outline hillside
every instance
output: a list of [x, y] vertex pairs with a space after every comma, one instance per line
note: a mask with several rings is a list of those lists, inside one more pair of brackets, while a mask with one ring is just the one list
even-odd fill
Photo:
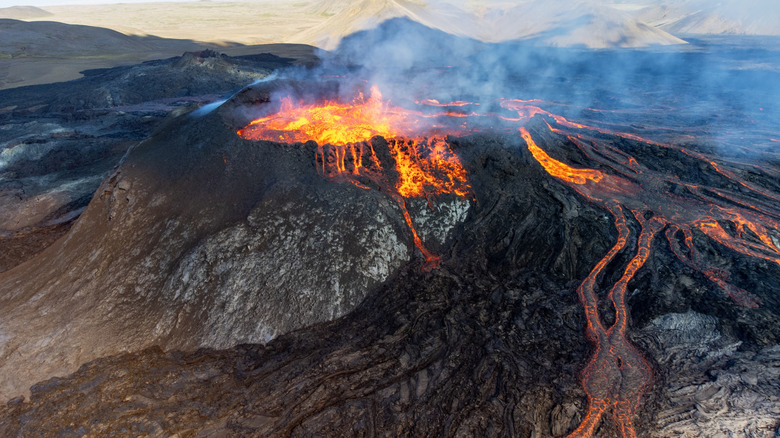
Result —
[[780, 35], [780, 8], [775, 0], [756, 0], [748, 2], [733, 0], [710, 1], [696, 0], [649, 2], [645, 0], [628, 0], [612, 6], [625, 10], [629, 10], [636, 19], [649, 25], [673, 34], [731, 34], [754, 35]]
[[[567, 0], [562, 8], [560, 3], [553, 7], [545, 3], [528, 1], [513, 5], [501, 4], [462, 8], [450, 2], [392, 0], [353, 0], [340, 12], [320, 24], [293, 37], [292, 42], [311, 43], [327, 49], [334, 49], [343, 37], [360, 30], [373, 29], [378, 23], [391, 18], [404, 17], [429, 27], [455, 35], [468, 37], [487, 42], [497, 42], [517, 40], [528, 40], [541, 45], [585, 47], [589, 48], [640, 47], [655, 45], [682, 44], [684, 41], [658, 29], [645, 25], [626, 13], [590, 2]], [[320, 2], [319, 8], [323, 7], [324, 2]]]
[[45, 17], [51, 16], [51, 13], [43, 9], [32, 6], [11, 6], [13, 7], [0, 8], [0, 18], [16, 19], [21, 20]]
[[173, 44], [178, 45], [178, 51], [194, 48], [192, 41], [174, 41], [151, 37], [130, 36], [110, 29], [79, 25], [73, 25], [49, 21], [30, 22], [8, 19], [0, 19], [0, 32], [3, 36], [0, 40], [0, 53], [6, 56], [23, 57], [78, 56], [82, 57], [95, 56], [116, 56], [129, 53], [145, 53], [158, 51], [162, 49], [170, 49]]
[[0, 89], [65, 81], [80, 78], [83, 71], [136, 64], [144, 61], [174, 57], [184, 52], [212, 49], [234, 56], [238, 56], [261, 52], [276, 53], [294, 57], [305, 63], [315, 62], [311, 47], [281, 44], [255, 45], [203, 43], [190, 40], [161, 38], [154, 36], [129, 35], [107, 28], [68, 24], [50, 21], [25, 21], [0, 18]]

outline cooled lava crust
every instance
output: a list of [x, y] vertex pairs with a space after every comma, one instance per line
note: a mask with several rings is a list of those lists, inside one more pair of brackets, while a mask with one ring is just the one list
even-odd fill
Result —
[[[468, 174], [472, 195], [467, 213], [442, 242], [430, 246], [441, 259], [440, 267], [425, 272], [423, 255], [416, 251], [383, 281], [372, 283], [362, 301], [345, 316], [280, 335], [265, 345], [247, 344], [221, 350], [175, 351], [189, 344], [158, 338], [168, 351], [156, 347], [94, 360], [69, 376], [35, 384], [29, 401], [13, 400], [0, 411], [0, 430], [6, 436], [156, 435], [323, 436], [560, 436], [575, 432], [588, 420], [589, 394], [582, 386], [583, 370], [598, 348], [585, 337], [589, 321], [577, 291], [619, 240], [618, 214], [631, 237], [603, 264], [594, 294], [601, 323], [608, 328], [620, 318], [607, 297], [610, 286], [619, 282], [644, 241], [650, 252], [626, 285], [626, 338], [647, 363], [647, 388], [632, 412], [631, 425], [642, 436], [663, 436], [722, 399], [740, 393], [747, 401], [728, 403], [776, 419], [779, 359], [779, 303], [780, 265], [726, 247], [696, 229], [690, 230], [691, 245], [730, 276], [729, 283], [752, 294], [757, 306], [741, 305], [702, 270], [674, 252], [685, 245], [682, 231], [666, 240], [667, 225], [645, 226], [656, 216], [616, 212], [549, 173], [531, 151], [532, 142], [560, 162], [609, 174], [611, 170], [594, 162], [568, 137], [552, 130], [566, 127], [543, 115], [535, 115], [520, 132], [478, 134], [447, 140]], [[76, 245], [91, 245], [94, 234], [110, 245], [127, 244], [125, 224], [169, 216], [171, 203], [181, 218], [204, 217], [181, 246], [181, 254], [230, 227], [243, 226], [248, 233], [280, 233], [256, 218], [289, 205], [306, 213], [312, 206], [324, 210], [323, 221], [356, 204], [384, 212], [393, 232], [413, 252], [413, 239], [391, 195], [379, 189], [367, 190], [317, 173], [317, 145], [240, 140], [233, 132], [245, 124], [236, 108], [269, 101], [268, 93], [256, 87], [203, 119], [180, 117], [132, 150], [114, 178], [107, 181], [71, 234]], [[599, 138], [654, 170], [671, 169], [681, 181], [736, 190], [715, 167], [695, 156], [685, 156], [651, 142], [598, 133]], [[626, 434], [616, 408], [590, 431], [601, 438]], [[751, 184], [777, 194], [780, 188], [769, 175], [751, 169]], [[203, 314], [186, 315], [177, 337], [197, 333]], [[160, 213], [139, 213], [132, 207], [156, 200]], [[359, 227], [366, 227], [371, 216], [354, 209]], [[748, 386], [733, 383], [743, 375], [756, 376]], [[409, 209], [413, 218], [428, 206], [423, 202]], [[656, 239], [640, 240], [645, 228], [651, 228]], [[697, 390], [713, 394], [710, 400], [696, 399]], [[388, 139], [374, 138], [373, 145], [380, 150]], [[160, 306], [168, 305], [165, 297], [154, 295]], [[141, 323], [149, 325], [159, 317], [156, 313]], [[116, 325], [116, 341], [126, 320]], [[780, 426], [767, 419], [766, 430]], [[68, 250], [67, 243], [48, 253]], [[242, 258], [257, 250], [247, 246]]]

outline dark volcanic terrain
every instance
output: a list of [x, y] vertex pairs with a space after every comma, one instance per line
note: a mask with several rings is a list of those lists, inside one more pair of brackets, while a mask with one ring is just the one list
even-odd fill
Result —
[[[780, 192], [774, 89], [756, 90], [751, 79], [776, 79], [777, 72], [732, 69], [728, 61], [746, 53], [732, 46], [716, 53], [542, 51], [514, 45], [489, 46], [452, 39], [395, 21], [372, 33], [351, 37], [322, 66], [267, 75], [293, 62], [270, 54], [234, 59], [207, 52], [91, 73], [73, 83], [0, 91], [4, 104], [0, 178], [5, 272], [0, 272], [0, 396], [0, 436], [565, 436], [596, 420], [589, 413], [606, 404], [592, 436], [696, 436], [780, 437]], [[348, 147], [244, 139], [237, 133], [256, 117], [283, 110], [285, 94], [311, 103], [345, 97], [376, 81], [399, 106], [446, 109], [442, 137], [468, 174], [468, 194], [429, 193], [400, 201], [397, 140], [376, 136], [350, 155]], [[441, 45], [459, 56], [431, 55], [427, 64], [409, 62], [396, 45], [377, 42], [423, 34], [421, 50]], [[499, 71], [491, 61], [508, 53], [524, 59]], [[678, 69], [668, 76], [647, 68], [656, 58]], [[442, 263], [432, 270], [412, 232]], [[604, 356], [603, 373], [589, 373], [588, 361]], [[706, 81], [698, 76], [702, 66], [718, 66]], [[711, 90], [738, 78], [736, 90]], [[625, 335], [614, 335], [612, 325], [626, 325]], [[635, 377], [645, 365], [647, 382]]]
[[[172, 435], [201, 436], [225, 433], [242, 436], [401, 435], [560, 436], [578, 425], [586, 406], [578, 376], [590, 348], [582, 334], [585, 320], [574, 289], [616, 237], [610, 217], [546, 175], [517, 138], [480, 135], [452, 141], [469, 172], [477, 200], [438, 251], [446, 258], [441, 269], [421, 274], [419, 259], [391, 266], [387, 282], [370, 288], [365, 300], [345, 317], [278, 337], [266, 345], [244, 345], [221, 351], [202, 349], [194, 353], [165, 352], [157, 347], [93, 361], [68, 378], [57, 378], [35, 385], [29, 402], [12, 401], [3, 411], [0, 427], [7, 436], [24, 436], [35, 431], [46, 436]], [[319, 178], [306, 147], [227, 140], [202, 145], [195, 157], [180, 161], [182, 147], [191, 148], [203, 127], [222, 123], [216, 114], [205, 121], [183, 116], [162, 133], [134, 148], [118, 172], [101, 187], [101, 197], [90, 205], [70, 237], [43, 254], [90, 254], [76, 248], [101, 235], [104, 249], [114, 240], [141, 242], [119, 236], [149, 228], [125, 225], [142, 220], [174, 190], [188, 195], [177, 204], [183, 216], [168, 219], [166, 234], [177, 233], [188, 216], [211, 218], [188, 231], [197, 242], [217, 241], [201, 256], [203, 242], [179, 257], [169, 242], [168, 247], [180, 270], [189, 265], [191, 284], [203, 269], [216, 284], [230, 283], [247, 259], [255, 272], [266, 272], [269, 251], [280, 259], [318, 243], [317, 223], [358, 234], [367, 231], [360, 213], [337, 214], [356, 204], [374, 204], [391, 226], [382, 240], [397, 236], [401, 260], [408, 260], [412, 244], [395, 207], [379, 194]], [[655, 383], [635, 423], [644, 436], [666, 436], [680, 432], [696, 432], [712, 436], [739, 428], [753, 436], [771, 436], [778, 427], [778, 341], [776, 288], [780, 270], [733, 254], [724, 255], [724, 269], [758, 269], [773, 282], [744, 279], [740, 286], [755, 292], [765, 304], [760, 311], [737, 308], [698, 273], [682, 268], [668, 248], [656, 244], [648, 265], [631, 284], [629, 303], [636, 326], [630, 338], [642, 348], [653, 366]], [[167, 320], [156, 300], [164, 299], [167, 312], [176, 300], [170, 283], [158, 292], [125, 293], [118, 284], [60, 302], [43, 324], [26, 327], [26, 333], [50, 333], [58, 324], [52, 314], [64, 312], [75, 327], [68, 333], [45, 335], [62, 344], [81, 338], [73, 315], [87, 314], [93, 323], [101, 312], [117, 330], [86, 338], [92, 351], [156, 344], [189, 347], [180, 341], [215, 334], [204, 315], [188, 315], [186, 307], [213, 308], [225, 316], [246, 311], [223, 302], [185, 304], [160, 338], [148, 337]], [[257, 305], [300, 310], [301, 302], [287, 302], [294, 291], [269, 297], [262, 283], [275, 275], [258, 273], [256, 283], [230, 288], [252, 312], [234, 320], [255, 325], [264, 314]], [[330, 240], [350, 260], [360, 260], [358, 241], [382, 247], [369, 236]], [[132, 259], [133, 248], [125, 248], [130, 254], [100, 256], [98, 273], [121, 268], [121, 258]], [[301, 271], [318, 278], [354, 269], [329, 262], [318, 270]], [[220, 285], [196, 287], [196, 300], [213, 300]], [[28, 265], [3, 278], [7, 285], [26, 270], [42, 270]], [[317, 292], [326, 303], [336, 300], [326, 285]], [[231, 193], [231, 200], [209, 199], [211, 192]], [[291, 247], [278, 244], [267, 233], [283, 235]], [[14, 356], [6, 354], [5, 367], [21, 368], [25, 360], [11, 366]], [[274, 228], [263, 225], [269, 215], [281, 221]], [[614, 436], [608, 422], [597, 436]], [[231, 211], [215, 217], [211, 204]], [[301, 284], [283, 280], [273, 290]], [[273, 162], [263, 170], [245, 163]], [[206, 181], [176, 175], [211, 175]], [[298, 223], [302, 212], [315, 224]], [[131, 345], [133, 330], [142, 337]], [[149, 309], [143, 317], [131, 309]], [[149, 178], [160, 182], [152, 191]], [[28, 346], [13, 347], [23, 355]], [[101, 302], [117, 303], [107, 310]], [[605, 277], [618, 275], [613, 267]]]
[[180, 57], [149, 62], [136, 66], [87, 71], [85, 78], [69, 82], [18, 88], [0, 91], [0, 184], [0, 273], [27, 259], [61, 236], [88, 203], [100, 183], [117, 164], [130, 146], [145, 138], [169, 115], [225, 98], [242, 87], [296, 61], [292, 58], [282, 58], [270, 53], [232, 58], [210, 51], [187, 53]]

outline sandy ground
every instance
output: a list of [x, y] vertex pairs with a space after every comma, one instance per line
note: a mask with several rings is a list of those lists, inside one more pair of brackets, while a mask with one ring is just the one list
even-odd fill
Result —
[[53, 14], [37, 20], [57, 21], [70, 24], [79, 24], [109, 28], [128, 34], [146, 35], [209, 42], [235, 42], [243, 44], [258, 44], [288, 41], [292, 36], [320, 23], [330, 17], [334, 13], [317, 1], [270, 1], [248, 2], [220, 2], [142, 3], [126, 4], [47, 6], [42, 8]]

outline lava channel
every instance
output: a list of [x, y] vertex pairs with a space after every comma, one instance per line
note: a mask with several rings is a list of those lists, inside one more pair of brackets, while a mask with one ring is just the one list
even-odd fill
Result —
[[[772, 237], [780, 230], [779, 211], [767, 207], [777, 196], [738, 179], [736, 175], [712, 165], [719, 174], [752, 192], [750, 197], [765, 198], [766, 203], [737, 202], [738, 194], [682, 182], [678, 177], [654, 171], [641, 165], [635, 158], [597, 139], [592, 133], [609, 134], [636, 141], [654, 144], [637, 136], [574, 123], [535, 107], [530, 109], [518, 101], [510, 101], [505, 107], [518, 110], [521, 119], [541, 113], [560, 127], [555, 129], [548, 121], [547, 126], [552, 133], [566, 136], [586, 157], [613, 171], [609, 173], [596, 169], [575, 168], [552, 158], [536, 144], [529, 131], [522, 126], [519, 131], [533, 157], [546, 172], [612, 214], [619, 237], [613, 247], [596, 265], [578, 288], [578, 294], [586, 316], [586, 334], [596, 350], [582, 373], [582, 384], [588, 398], [588, 410], [584, 419], [570, 437], [592, 437], [604, 416], [610, 413], [622, 437], [637, 437], [633, 422], [640, 401], [652, 383], [651, 367], [639, 351], [626, 337], [629, 313], [626, 300], [627, 285], [649, 257], [654, 238], [663, 230], [671, 249], [682, 263], [698, 271], [729, 296], [738, 306], [755, 309], [761, 304], [758, 297], [729, 283], [727, 273], [707, 264], [700, 255], [693, 242], [693, 229], [697, 230], [724, 247], [749, 257], [759, 258], [780, 264], [780, 248]], [[622, 275], [609, 291], [609, 298], [615, 310], [615, 323], [607, 329], [599, 314], [596, 289], [600, 275], [608, 264], [624, 249], [631, 234], [624, 213], [628, 209], [641, 228], [636, 240], [637, 252], [625, 267]], [[676, 185], [685, 188], [686, 197], [659, 188]], [[729, 222], [737, 233], [728, 233], [721, 222]], [[682, 246], [678, 238], [679, 233], [684, 237]]]

